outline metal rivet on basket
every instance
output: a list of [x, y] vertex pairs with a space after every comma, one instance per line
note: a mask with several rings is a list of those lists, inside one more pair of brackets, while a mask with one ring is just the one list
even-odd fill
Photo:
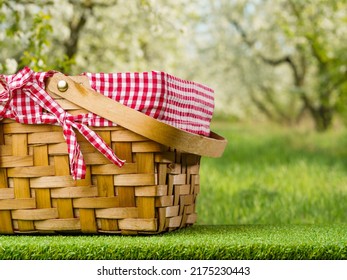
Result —
[[68, 84], [65, 80], [62, 80], [58, 81], [57, 87], [60, 92], [65, 92], [68, 88]]

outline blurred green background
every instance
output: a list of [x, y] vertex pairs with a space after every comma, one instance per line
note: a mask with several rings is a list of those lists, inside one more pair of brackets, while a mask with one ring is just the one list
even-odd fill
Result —
[[129, 0], [64, 0], [10, 1], [0, 0], [0, 73], [12, 74], [26, 65], [37, 71], [57, 70], [73, 75], [83, 72], [126, 72], [160, 70], [183, 78], [203, 83], [215, 89], [215, 111], [211, 129], [228, 138], [229, 144], [222, 159], [203, 158], [201, 170], [201, 192], [198, 198], [199, 224], [258, 224], [345, 223], [347, 219], [347, 132], [345, 127], [347, 118], [347, 2], [331, 0], [238, 0]]

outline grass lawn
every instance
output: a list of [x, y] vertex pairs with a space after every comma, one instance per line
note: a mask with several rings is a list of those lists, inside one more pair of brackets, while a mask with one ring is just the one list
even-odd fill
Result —
[[198, 198], [198, 224], [278, 224], [347, 223], [347, 130], [333, 130], [326, 133], [304, 132], [299, 130], [262, 125], [262, 126], [218, 123], [213, 125], [213, 130], [226, 137], [229, 142], [228, 146], [222, 158], [203, 158], [201, 170], [201, 192]]
[[163, 260], [187, 259], [200, 260], [227, 259], [242, 260], [279, 260], [283, 259], [292, 260], [324, 260], [347, 259], [347, 224], [335, 224], [333, 225], [282, 225], [276, 226], [272, 225], [224, 226], [202, 226], [196, 225], [192, 227], [164, 234], [152, 236], [112, 236], [108, 235], [84, 236], [0, 236], [0, 259], [41, 260], [57, 260], [61, 259], [68, 260], [105, 260], [109, 259], [118, 260]]

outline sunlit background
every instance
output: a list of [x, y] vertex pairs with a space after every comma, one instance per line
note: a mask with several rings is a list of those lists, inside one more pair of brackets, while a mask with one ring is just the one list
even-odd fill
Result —
[[211, 128], [228, 139], [229, 145], [221, 159], [203, 158], [201, 170], [201, 192], [198, 198], [199, 223], [204, 224], [309, 223], [347, 222], [347, 135], [345, 127], [347, 116], [347, 2], [334, 0], [238, 0], [130, 0], [61, 0], [13, 1], [0, 0], [0, 73], [11, 74], [27, 65], [36, 71], [56, 70], [75, 75], [84, 72], [127, 72], [161, 70], [182, 78], [206, 84], [215, 90], [215, 111]]

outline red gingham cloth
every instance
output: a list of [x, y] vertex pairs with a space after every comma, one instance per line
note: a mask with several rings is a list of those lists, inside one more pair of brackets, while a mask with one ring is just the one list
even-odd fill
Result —
[[[192, 133], [208, 136], [210, 132], [210, 122], [212, 117], [214, 106], [213, 90], [203, 85], [194, 82], [183, 80], [163, 72], [152, 71], [141, 73], [84, 73], [89, 79], [92, 88], [104, 95], [123, 104], [161, 121]], [[0, 75], [0, 82], [4, 88], [0, 95], [0, 119], [5, 118], [13, 119], [20, 123], [29, 124], [51, 124], [63, 126], [63, 133], [68, 146], [71, 173], [74, 179], [81, 179], [85, 177], [86, 167], [73, 128], [77, 129], [93, 146], [112, 162], [120, 166], [124, 164], [98, 135], [87, 126], [105, 127], [117, 125], [91, 112], [74, 116], [64, 111], [45, 91], [45, 79], [52, 76], [55, 72], [35, 72], [27, 67], [12, 75]]]
[[[89, 79], [92, 88], [106, 96], [123, 104], [163, 122], [189, 132], [206, 136], [210, 135], [210, 124], [214, 108], [214, 102], [213, 89], [198, 83], [181, 79], [161, 71], [151, 71], [153, 72], [133, 73], [84, 73]], [[95, 125], [100, 126], [95, 118]]]
[[45, 85], [44, 80], [54, 74], [54, 71], [37, 73], [26, 67], [14, 75], [5, 76], [0, 74], [0, 82], [4, 88], [0, 95], [0, 119], [5, 118], [13, 119], [20, 123], [29, 124], [47, 124], [62, 125], [64, 137], [67, 143], [69, 156], [71, 173], [74, 179], [81, 179], [85, 178], [86, 170], [86, 166], [73, 128], [77, 129], [91, 144], [112, 162], [120, 166], [124, 165], [124, 161], [120, 160], [101, 138], [85, 124], [81, 123], [82, 115], [74, 116], [64, 111], [44, 89]]

